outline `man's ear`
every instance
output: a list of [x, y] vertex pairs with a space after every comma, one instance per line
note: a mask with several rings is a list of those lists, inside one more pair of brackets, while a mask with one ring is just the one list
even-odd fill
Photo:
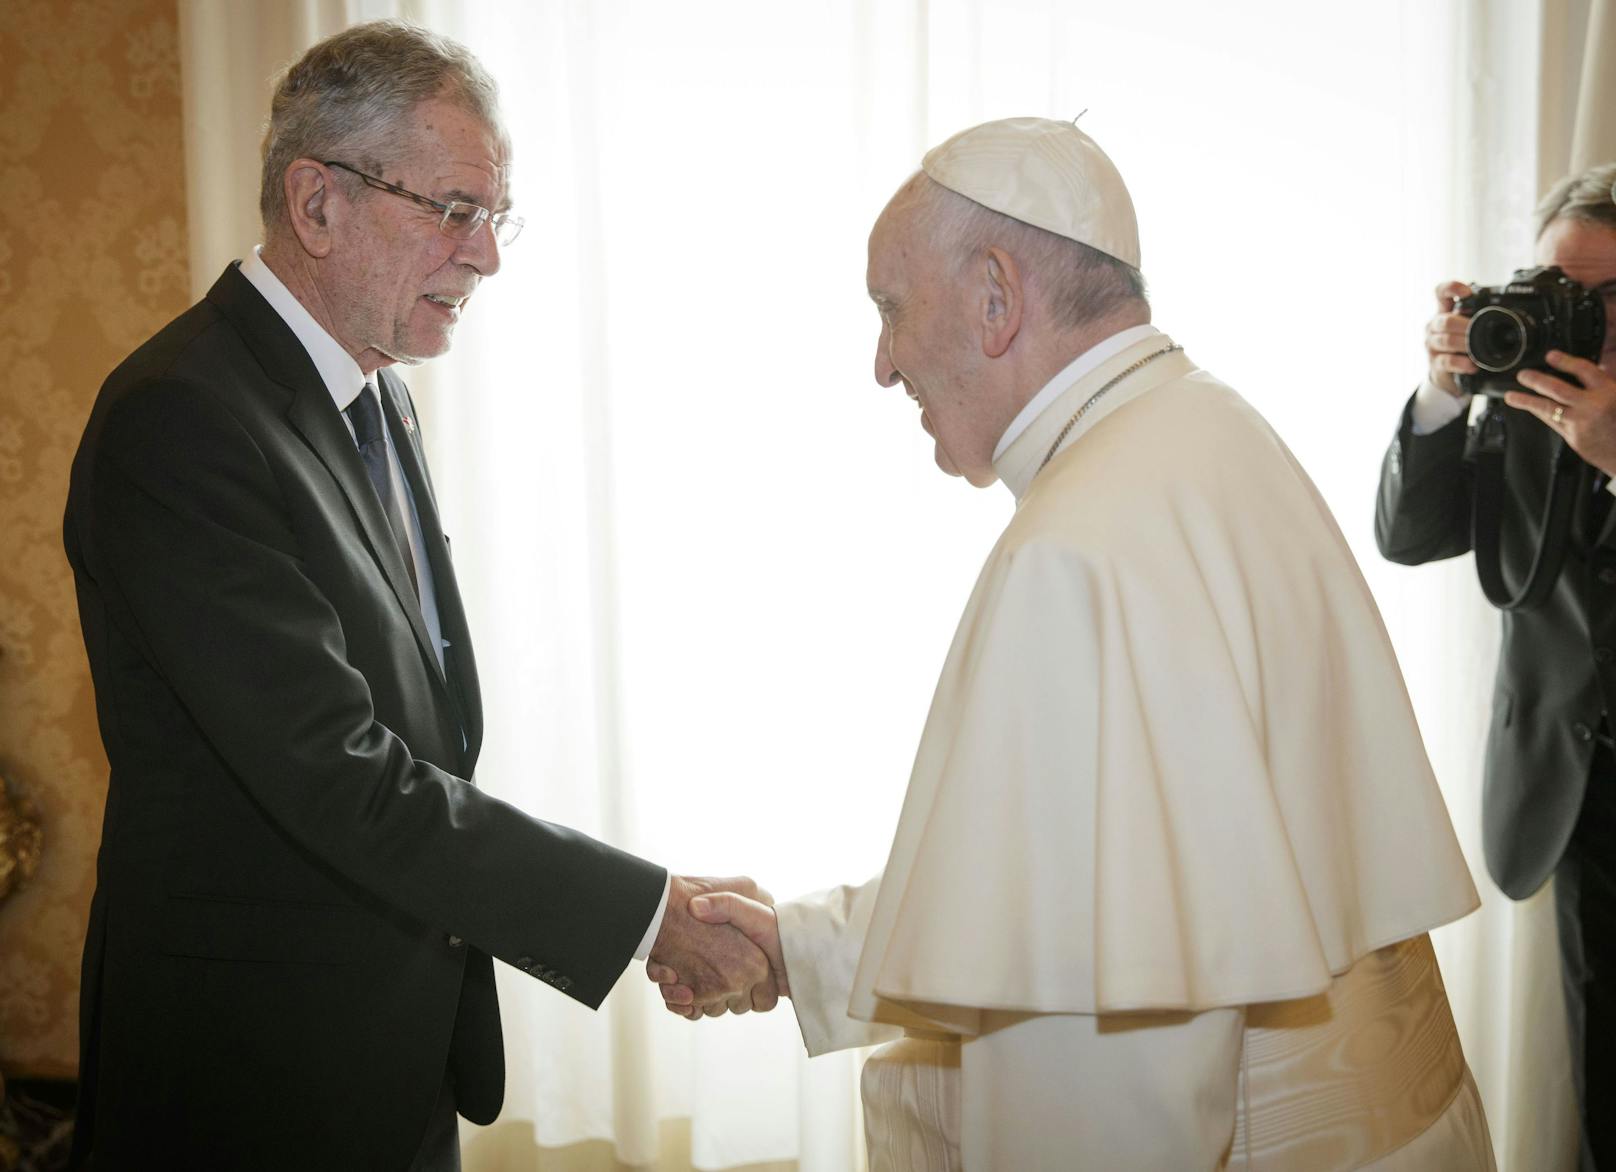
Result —
[[333, 180], [329, 170], [312, 159], [298, 159], [287, 167], [283, 180], [291, 228], [307, 254], [320, 259], [330, 254], [332, 246], [331, 204], [336, 194], [333, 190]]
[[990, 358], [998, 358], [1006, 352], [1020, 328], [1024, 306], [1024, 287], [1019, 269], [1013, 257], [999, 247], [988, 249], [983, 277], [982, 317], [981, 324], [983, 353]]

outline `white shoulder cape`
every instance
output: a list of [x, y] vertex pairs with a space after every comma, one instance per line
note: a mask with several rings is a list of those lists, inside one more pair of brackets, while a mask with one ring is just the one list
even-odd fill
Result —
[[982, 571], [941, 674], [853, 986], [849, 1011], [859, 1019], [976, 1034], [978, 1009], [1087, 1014], [1146, 1009], [1194, 1010], [1313, 995], [1365, 954], [1467, 914], [1479, 901], [1434, 780], [1388, 636], [1352, 555], [1315, 487], [1273, 431], [1238, 395], [1173, 352], [1119, 383], [1041, 473], [1035, 467], [1068, 417], [1106, 381], [1167, 341], [1160, 335], [1127, 349], [1078, 382], [1006, 452], [999, 470], [1021, 501]]

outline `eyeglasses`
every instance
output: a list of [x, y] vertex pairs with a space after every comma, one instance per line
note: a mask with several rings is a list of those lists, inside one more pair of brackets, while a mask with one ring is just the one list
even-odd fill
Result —
[[479, 205], [464, 201], [443, 202], [426, 197], [371, 175], [341, 161], [325, 160], [324, 165], [346, 171], [357, 176], [370, 186], [408, 199], [416, 203], [442, 213], [438, 226], [441, 232], [454, 239], [465, 240], [474, 237], [485, 224], [491, 224], [497, 242], [502, 246], [509, 246], [515, 241], [524, 225], [524, 219], [505, 213], [495, 213]]

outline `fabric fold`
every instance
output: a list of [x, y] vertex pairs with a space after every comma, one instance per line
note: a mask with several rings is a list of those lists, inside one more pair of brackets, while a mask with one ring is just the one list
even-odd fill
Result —
[[1040, 473], [1030, 455], [1107, 379], [1138, 358], [1130, 348], [1071, 387], [1006, 453], [1021, 503], [976, 584], [941, 675], [853, 987], [853, 1016], [912, 1025], [914, 1016], [963, 1036], [977, 1033], [981, 1009], [1058, 1013], [1207, 1009], [1315, 995], [1362, 956], [1468, 913], [1479, 902], [1428, 763], [1391, 644], [1352, 555], [1316, 489], [1269, 426], [1235, 393], [1175, 353], [1128, 377]]

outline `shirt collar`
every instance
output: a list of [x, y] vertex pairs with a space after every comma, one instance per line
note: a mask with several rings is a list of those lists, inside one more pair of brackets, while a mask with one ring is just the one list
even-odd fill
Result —
[[1124, 329], [1104, 339], [1079, 355], [1053, 377], [1027, 403], [1012, 421], [997, 443], [992, 459], [996, 463], [1001, 459], [1013, 443], [1064, 391], [1115, 354], [1141, 340], [1161, 334], [1153, 325], [1147, 323]]
[[293, 332], [308, 353], [339, 411], [344, 411], [362, 391], [368, 380], [355, 360], [313, 317], [261, 258], [262, 246], [255, 246], [249, 257], [242, 261], [239, 271], [265, 299]]

